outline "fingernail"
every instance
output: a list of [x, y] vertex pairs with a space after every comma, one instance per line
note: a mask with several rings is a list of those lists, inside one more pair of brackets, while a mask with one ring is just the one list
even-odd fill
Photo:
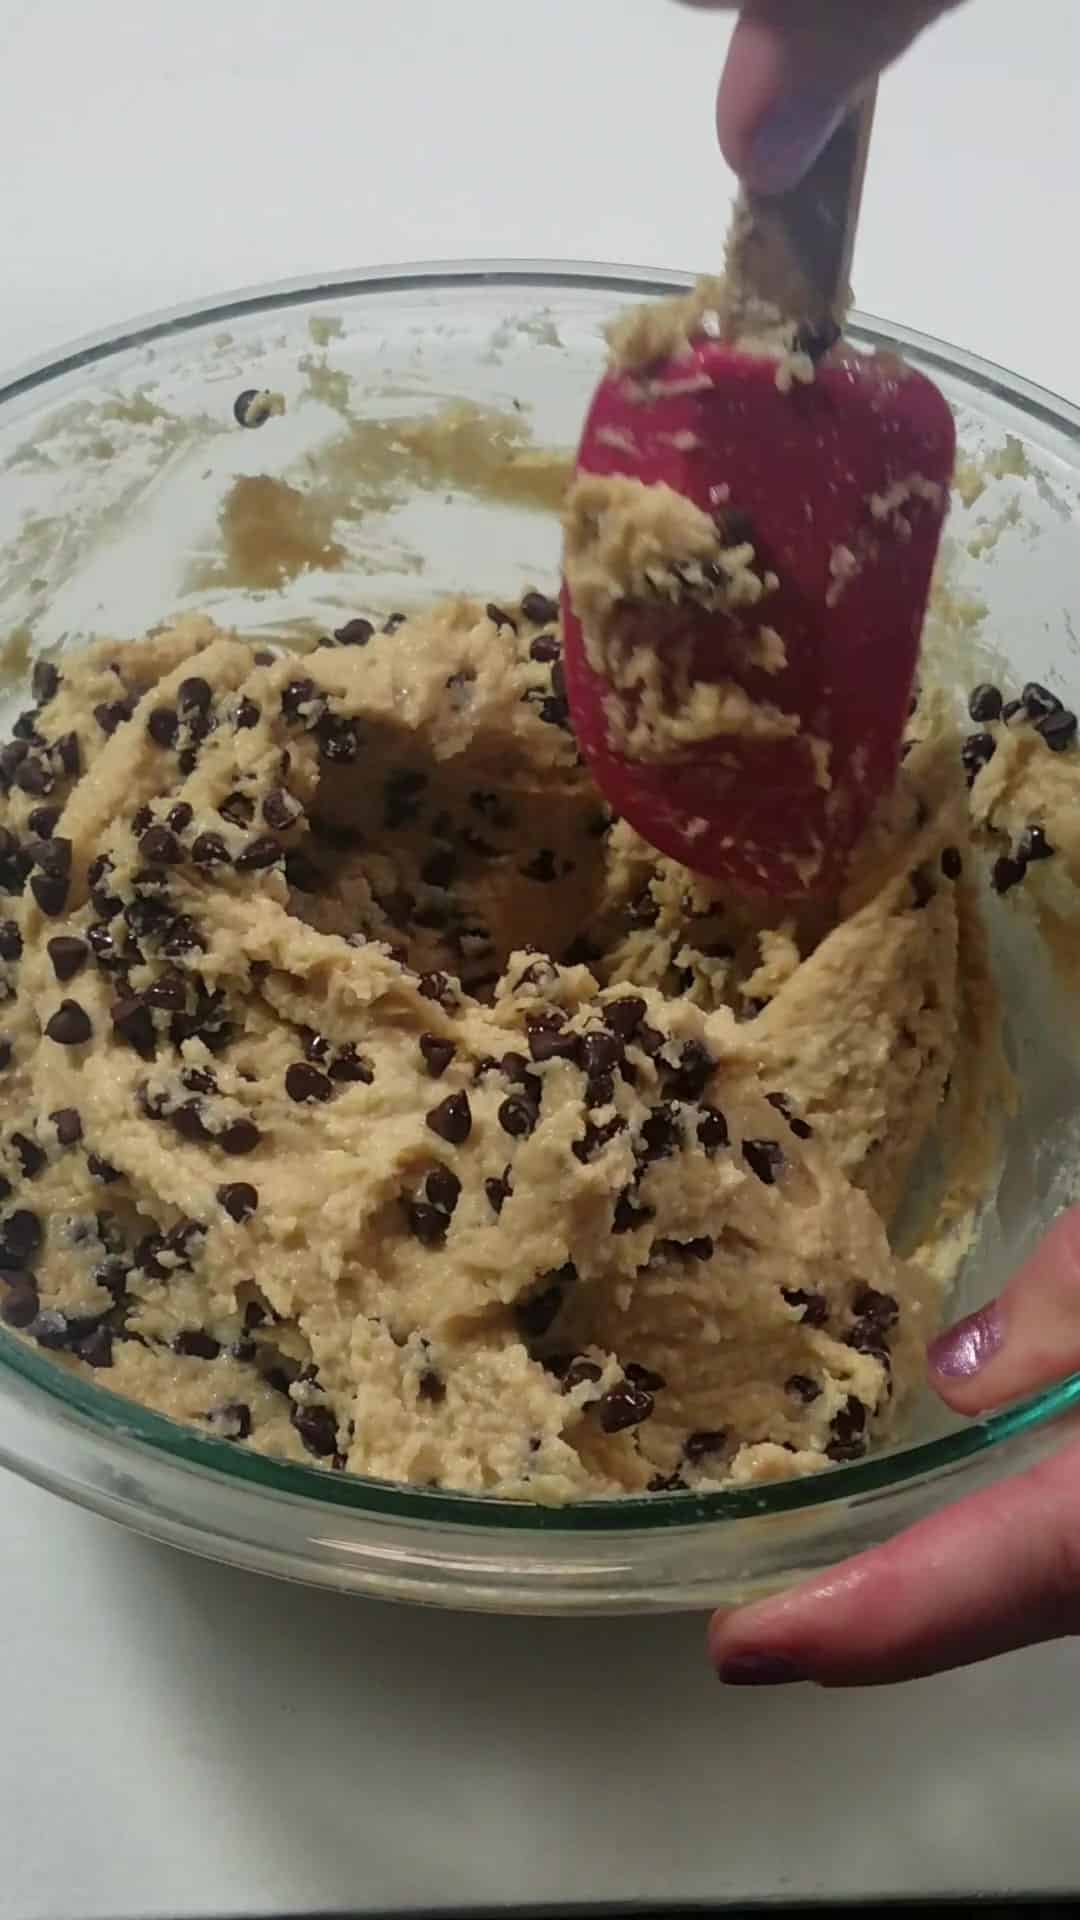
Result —
[[1003, 1329], [998, 1303], [992, 1303], [959, 1321], [929, 1345], [928, 1358], [932, 1369], [947, 1378], [960, 1379], [974, 1377], [996, 1354], [1002, 1345]]
[[807, 1677], [791, 1660], [779, 1655], [747, 1652], [730, 1656], [722, 1661], [718, 1669], [718, 1678], [725, 1684], [740, 1686], [766, 1686], [786, 1684], [803, 1680]]
[[816, 160], [841, 122], [847, 109], [833, 99], [822, 101], [795, 98], [780, 103], [767, 115], [751, 141], [745, 173], [747, 185], [765, 195], [784, 192], [795, 186]]

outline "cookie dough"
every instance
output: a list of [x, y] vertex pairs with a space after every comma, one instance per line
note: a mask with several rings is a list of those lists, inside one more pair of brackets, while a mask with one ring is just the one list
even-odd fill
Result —
[[[6, 1093], [0, 1164], [0, 1311], [8, 1327], [98, 1383], [227, 1440], [334, 1470], [541, 1501], [755, 1482], [853, 1459], [896, 1430], [938, 1310], [947, 1253], [962, 1246], [980, 1183], [958, 1123], [1004, 1086], [970, 847], [967, 768], [953, 722], [929, 703], [916, 716], [899, 784], [860, 852], [842, 900], [770, 921], [741, 911], [609, 817], [580, 760], [568, 722], [555, 604], [536, 590], [512, 608], [459, 600], [381, 628], [358, 616], [310, 655], [267, 652], [190, 615], [132, 644], [103, 644], [35, 670], [35, 704], [0, 753], [0, 1058]], [[927, 1135], [941, 1123], [947, 1168], [934, 1239], [897, 1255], [888, 1231]], [[984, 819], [1013, 804], [988, 792], [989, 761], [974, 789]]]

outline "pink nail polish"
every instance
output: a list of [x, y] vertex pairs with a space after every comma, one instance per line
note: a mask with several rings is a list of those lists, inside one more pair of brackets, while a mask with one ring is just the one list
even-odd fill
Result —
[[931, 1368], [947, 1379], [963, 1379], [975, 1376], [999, 1351], [1003, 1340], [1003, 1329], [999, 1305], [995, 1301], [958, 1322], [932, 1342], [927, 1352]]
[[779, 1685], [804, 1680], [807, 1676], [787, 1657], [772, 1654], [747, 1652], [730, 1656], [720, 1663], [717, 1676], [725, 1684], [738, 1686]]

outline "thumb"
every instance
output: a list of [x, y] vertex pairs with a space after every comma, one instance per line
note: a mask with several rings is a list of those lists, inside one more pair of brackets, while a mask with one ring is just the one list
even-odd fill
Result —
[[882, 70], [903, 53], [926, 27], [962, 0], [746, 0], [734, 33], [718, 96], [718, 129], [722, 152], [734, 170], [751, 189], [764, 194], [783, 192], [794, 186], [818, 156], [853, 100]]
[[1080, 1207], [1063, 1213], [1028, 1261], [1010, 1278], [999, 1298], [954, 1325], [933, 1342], [928, 1354], [930, 1383], [950, 1407], [963, 1414], [977, 1414], [1080, 1371]]

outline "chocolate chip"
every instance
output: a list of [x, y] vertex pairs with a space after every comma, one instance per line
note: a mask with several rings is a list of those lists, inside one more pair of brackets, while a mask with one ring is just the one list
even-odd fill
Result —
[[294, 1405], [291, 1410], [290, 1418], [306, 1449], [315, 1456], [322, 1458], [333, 1455], [337, 1447], [337, 1425], [332, 1411], [324, 1405]]
[[392, 612], [388, 617], [381, 630], [383, 634], [391, 635], [395, 633], [406, 623], [407, 615], [401, 612]]
[[826, 1449], [829, 1458], [838, 1462], [861, 1457], [866, 1448], [865, 1433], [867, 1410], [864, 1404], [856, 1398], [849, 1396], [843, 1407], [834, 1417], [830, 1426], [831, 1439]]
[[622, 1050], [618, 1038], [608, 1031], [592, 1030], [581, 1037], [578, 1049], [579, 1062], [585, 1074], [609, 1073], [618, 1064]]
[[199, 834], [191, 847], [191, 859], [196, 866], [207, 869], [220, 865], [230, 865], [230, 856], [224, 841], [220, 835], [212, 832]]
[[147, 722], [147, 731], [153, 741], [162, 748], [171, 748], [174, 744], [178, 733], [179, 719], [176, 709], [166, 706], [157, 706], [150, 712]]
[[490, 1177], [484, 1180], [485, 1194], [495, 1214], [500, 1215], [506, 1200], [512, 1192], [510, 1170], [508, 1166], [500, 1177]]
[[404, 1197], [402, 1203], [411, 1233], [423, 1244], [431, 1246], [440, 1244], [445, 1240], [448, 1224], [448, 1215], [426, 1202]]
[[544, 1013], [526, 1015], [527, 1038], [531, 1057], [534, 1062], [542, 1063], [558, 1058], [573, 1060], [577, 1054], [578, 1036], [566, 1030], [565, 1016], [554, 1011]]
[[785, 1156], [778, 1142], [768, 1139], [743, 1139], [742, 1144], [742, 1153], [750, 1169], [762, 1183], [769, 1186], [774, 1185], [785, 1164]]
[[327, 714], [317, 724], [316, 731], [321, 759], [333, 765], [353, 765], [359, 757], [361, 749], [361, 738], [359, 728], [354, 720], [346, 716]]
[[195, 951], [205, 951], [205, 943], [194, 922], [189, 915], [179, 915], [174, 918], [162, 940], [162, 951], [165, 956], [171, 958], [179, 958]]
[[911, 872], [909, 878], [912, 891], [912, 904], [916, 910], [924, 909], [935, 896], [935, 890], [929, 870], [924, 866], [920, 866]]
[[536, 590], [530, 590], [522, 598], [520, 604], [522, 613], [528, 622], [537, 625], [546, 625], [557, 621], [559, 611], [557, 602]]
[[251, 1218], [257, 1209], [259, 1196], [256, 1188], [248, 1183], [238, 1182], [217, 1187], [216, 1198], [235, 1223], [242, 1223]]
[[223, 1403], [208, 1410], [206, 1416], [207, 1424], [218, 1438], [231, 1441], [245, 1440], [250, 1436], [252, 1429], [252, 1416], [250, 1407], [244, 1402]]
[[668, 1157], [682, 1147], [683, 1139], [681, 1119], [677, 1108], [666, 1105], [659, 1105], [652, 1110], [641, 1127], [641, 1156], [647, 1163]]
[[209, 1140], [213, 1137], [207, 1128], [202, 1116], [202, 1107], [200, 1101], [194, 1099], [182, 1103], [176, 1108], [171, 1116], [171, 1123], [180, 1137], [192, 1143], [200, 1144]]
[[85, 1044], [92, 1036], [92, 1023], [84, 1008], [74, 1000], [63, 999], [60, 1005], [47, 1022], [44, 1029], [46, 1036], [58, 1044], [67, 1047]]
[[539, 708], [539, 717], [544, 723], [569, 730], [570, 715], [568, 702], [564, 697], [552, 696], [542, 701]]
[[331, 1081], [341, 1084], [359, 1083], [372, 1085], [375, 1077], [373, 1068], [370, 1062], [359, 1055], [353, 1043], [346, 1043], [328, 1068]]
[[366, 646], [370, 641], [375, 631], [372, 621], [358, 617], [348, 621], [341, 627], [333, 631], [333, 637], [340, 644], [346, 646]]
[[45, 796], [53, 790], [55, 779], [45, 763], [34, 755], [30, 755], [20, 763], [15, 774], [15, 785], [22, 791], [32, 796]]
[[250, 825], [254, 818], [254, 804], [249, 796], [239, 791], [232, 791], [222, 802], [218, 810], [224, 818], [232, 824], [242, 828]]
[[710, 1454], [722, 1450], [727, 1438], [726, 1430], [697, 1430], [688, 1435], [683, 1448], [686, 1459], [693, 1464], [698, 1464]]
[[187, 987], [183, 976], [174, 969], [169, 969], [143, 991], [142, 997], [145, 1004], [149, 1007], [171, 1012], [181, 1011], [187, 1006]]
[[21, 1269], [27, 1266], [39, 1250], [42, 1240], [42, 1227], [37, 1214], [27, 1209], [17, 1209], [0, 1224], [0, 1267]]
[[1051, 858], [1056, 850], [1048, 840], [1043, 828], [1035, 823], [1024, 828], [1017, 842], [1015, 858], [1025, 865]]
[[514, 1094], [507, 1097], [501, 1104], [498, 1110], [498, 1122], [503, 1131], [513, 1137], [528, 1137], [533, 1132], [539, 1117], [536, 1105], [523, 1095]]
[[11, 1136], [11, 1144], [18, 1158], [23, 1176], [26, 1180], [36, 1179], [47, 1163], [47, 1156], [39, 1144], [24, 1133], [16, 1131]]
[[13, 1053], [11, 1042], [5, 1038], [0, 1037], [0, 1072], [8, 1069], [12, 1063]]
[[1036, 729], [1050, 749], [1055, 752], [1064, 751], [1075, 742], [1078, 728], [1077, 714], [1063, 709], [1036, 721]]
[[629, 1362], [624, 1366], [624, 1373], [627, 1380], [637, 1387], [651, 1393], [663, 1390], [668, 1385], [665, 1376], [639, 1363]]
[[177, 1354], [208, 1360], [214, 1360], [220, 1355], [221, 1346], [219, 1341], [202, 1329], [183, 1329], [175, 1336], [172, 1342], [173, 1349]]
[[242, 872], [267, 870], [279, 861], [283, 851], [278, 841], [269, 834], [257, 837], [248, 843], [235, 858], [236, 870]]
[[443, 971], [431, 971], [420, 975], [417, 984], [417, 990], [421, 996], [435, 1001], [446, 1010], [452, 1010], [457, 1004], [457, 994], [449, 976]]
[[87, 1164], [89, 1175], [103, 1185], [109, 1185], [114, 1184], [122, 1178], [120, 1172], [97, 1154], [90, 1151], [87, 1156]]
[[288, 721], [312, 729], [325, 712], [325, 697], [310, 678], [301, 678], [289, 682], [282, 691], [281, 700], [282, 714]]
[[711, 1079], [716, 1063], [705, 1047], [696, 1040], [688, 1040], [681, 1046], [676, 1067], [661, 1064], [665, 1093], [674, 1098], [690, 1101], [698, 1100]]
[[1022, 689], [1021, 696], [1022, 703], [1029, 718], [1035, 722], [1062, 711], [1062, 701], [1042, 684], [1033, 681], [1025, 684]]
[[998, 895], [1004, 895], [1023, 880], [1025, 872], [1025, 864], [1018, 859], [1005, 855], [996, 859], [992, 867], [991, 876], [993, 886]]
[[425, 1182], [425, 1194], [428, 1201], [442, 1212], [451, 1216], [456, 1208], [461, 1191], [461, 1182], [449, 1168], [441, 1166], [433, 1169], [428, 1175]]
[[590, 1075], [587, 1079], [584, 1100], [585, 1107], [592, 1110], [609, 1105], [614, 1097], [614, 1080], [612, 1072], [601, 1072]]
[[981, 770], [992, 758], [996, 749], [996, 743], [993, 736], [984, 732], [969, 735], [964, 741], [961, 748], [961, 759], [970, 785]]
[[41, 912], [48, 917], [53, 918], [58, 917], [63, 911], [67, 902], [70, 886], [69, 878], [45, 873], [34, 873], [30, 879], [30, 890]]
[[[22, 956], [23, 944], [21, 933], [16, 922], [12, 920], [0, 921], [0, 959], [9, 962], [15, 962]], [[50, 942], [50, 949], [54, 943]]]
[[1001, 717], [1002, 703], [1002, 695], [997, 687], [989, 683], [980, 683], [971, 692], [968, 703], [968, 709], [971, 719], [977, 722], [988, 722], [997, 720]]
[[795, 1288], [782, 1288], [782, 1297], [788, 1305], [802, 1310], [802, 1324], [812, 1328], [822, 1328], [828, 1323], [828, 1306], [826, 1298], [819, 1293]]
[[29, 814], [27, 823], [33, 835], [44, 840], [50, 839], [54, 833], [62, 812], [61, 808], [54, 806], [35, 807]]
[[326, 1102], [332, 1098], [333, 1088], [330, 1080], [315, 1067], [304, 1062], [294, 1062], [287, 1068], [285, 1076], [285, 1087], [288, 1097], [298, 1104], [313, 1104]]
[[430, 1033], [425, 1033], [420, 1036], [419, 1047], [431, 1078], [440, 1078], [455, 1056], [456, 1048], [453, 1043]]
[[[600, 1365], [584, 1356], [569, 1358], [566, 1365], [557, 1369], [557, 1376], [561, 1378], [563, 1394], [568, 1393], [583, 1384], [596, 1384], [602, 1377], [602, 1369]], [[556, 1371], [550, 1365], [550, 1361], [544, 1361], [549, 1370]]]
[[210, 710], [213, 698], [211, 686], [202, 676], [192, 676], [184, 679], [179, 686], [177, 694], [177, 704], [181, 714], [187, 719], [192, 713], [204, 715]]
[[941, 869], [944, 876], [951, 881], [956, 881], [961, 878], [963, 871], [963, 859], [959, 849], [953, 846], [947, 846], [942, 851], [940, 862]]
[[654, 1216], [653, 1209], [637, 1205], [630, 1191], [625, 1189], [617, 1198], [614, 1206], [612, 1232], [618, 1236], [635, 1230], [650, 1221]]
[[262, 813], [267, 826], [278, 831], [288, 830], [300, 816], [301, 808], [289, 793], [279, 787], [269, 790], [262, 803]]
[[794, 1374], [785, 1382], [785, 1391], [806, 1405], [811, 1404], [821, 1397], [823, 1389], [815, 1380], [805, 1374]]
[[651, 1394], [627, 1381], [616, 1385], [607, 1391], [598, 1402], [600, 1425], [606, 1433], [612, 1434], [631, 1429], [641, 1424], [653, 1414], [655, 1404]]
[[138, 844], [139, 856], [146, 862], [153, 865], [168, 866], [179, 864], [183, 858], [183, 852], [177, 837], [164, 826], [155, 824], [142, 834]]
[[20, 1330], [26, 1330], [36, 1318], [39, 1310], [39, 1300], [36, 1290], [28, 1284], [8, 1288], [0, 1302], [0, 1316], [8, 1326]]
[[95, 1369], [107, 1369], [113, 1365], [113, 1330], [103, 1323], [73, 1343], [72, 1350], [86, 1364]]
[[458, 1092], [448, 1096], [426, 1115], [426, 1124], [432, 1131], [451, 1144], [462, 1144], [469, 1136], [472, 1126], [471, 1107], [466, 1093]]
[[70, 778], [74, 778], [79, 774], [81, 767], [81, 756], [78, 735], [73, 731], [69, 731], [53, 741], [51, 750], [58, 761], [64, 774]]
[[626, 1129], [626, 1121], [618, 1115], [600, 1126], [588, 1121], [583, 1138], [572, 1142], [572, 1153], [583, 1164], [587, 1164], [597, 1157], [604, 1147]]
[[49, 877], [67, 880], [70, 875], [72, 863], [72, 841], [65, 837], [52, 837], [27, 843], [25, 851], [39, 869]]
[[51, 1113], [49, 1117], [56, 1130], [58, 1143], [62, 1147], [70, 1147], [79, 1143], [83, 1136], [83, 1128], [81, 1116], [75, 1108], [65, 1108]]
[[35, 701], [40, 707], [46, 704], [55, 696], [60, 684], [60, 674], [55, 665], [45, 660], [38, 660], [34, 666], [31, 679], [31, 689]]
[[246, 1155], [256, 1148], [262, 1137], [260, 1131], [253, 1121], [246, 1119], [238, 1119], [231, 1122], [217, 1136], [218, 1143], [224, 1151], [233, 1156]]
[[98, 704], [93, 709], [93, 716], [101, 732], [109, 738], [119, 726], [131, 716], [131, 707], [125, 700], [115, 702]]
[[899, 1318], [899, 1306], [895, 1297], [864, 1284], [857, 1291], [852, 1302], [853, 1312], [862, 1320], [871, 1320], [886, 1330], [895, 1326]]

